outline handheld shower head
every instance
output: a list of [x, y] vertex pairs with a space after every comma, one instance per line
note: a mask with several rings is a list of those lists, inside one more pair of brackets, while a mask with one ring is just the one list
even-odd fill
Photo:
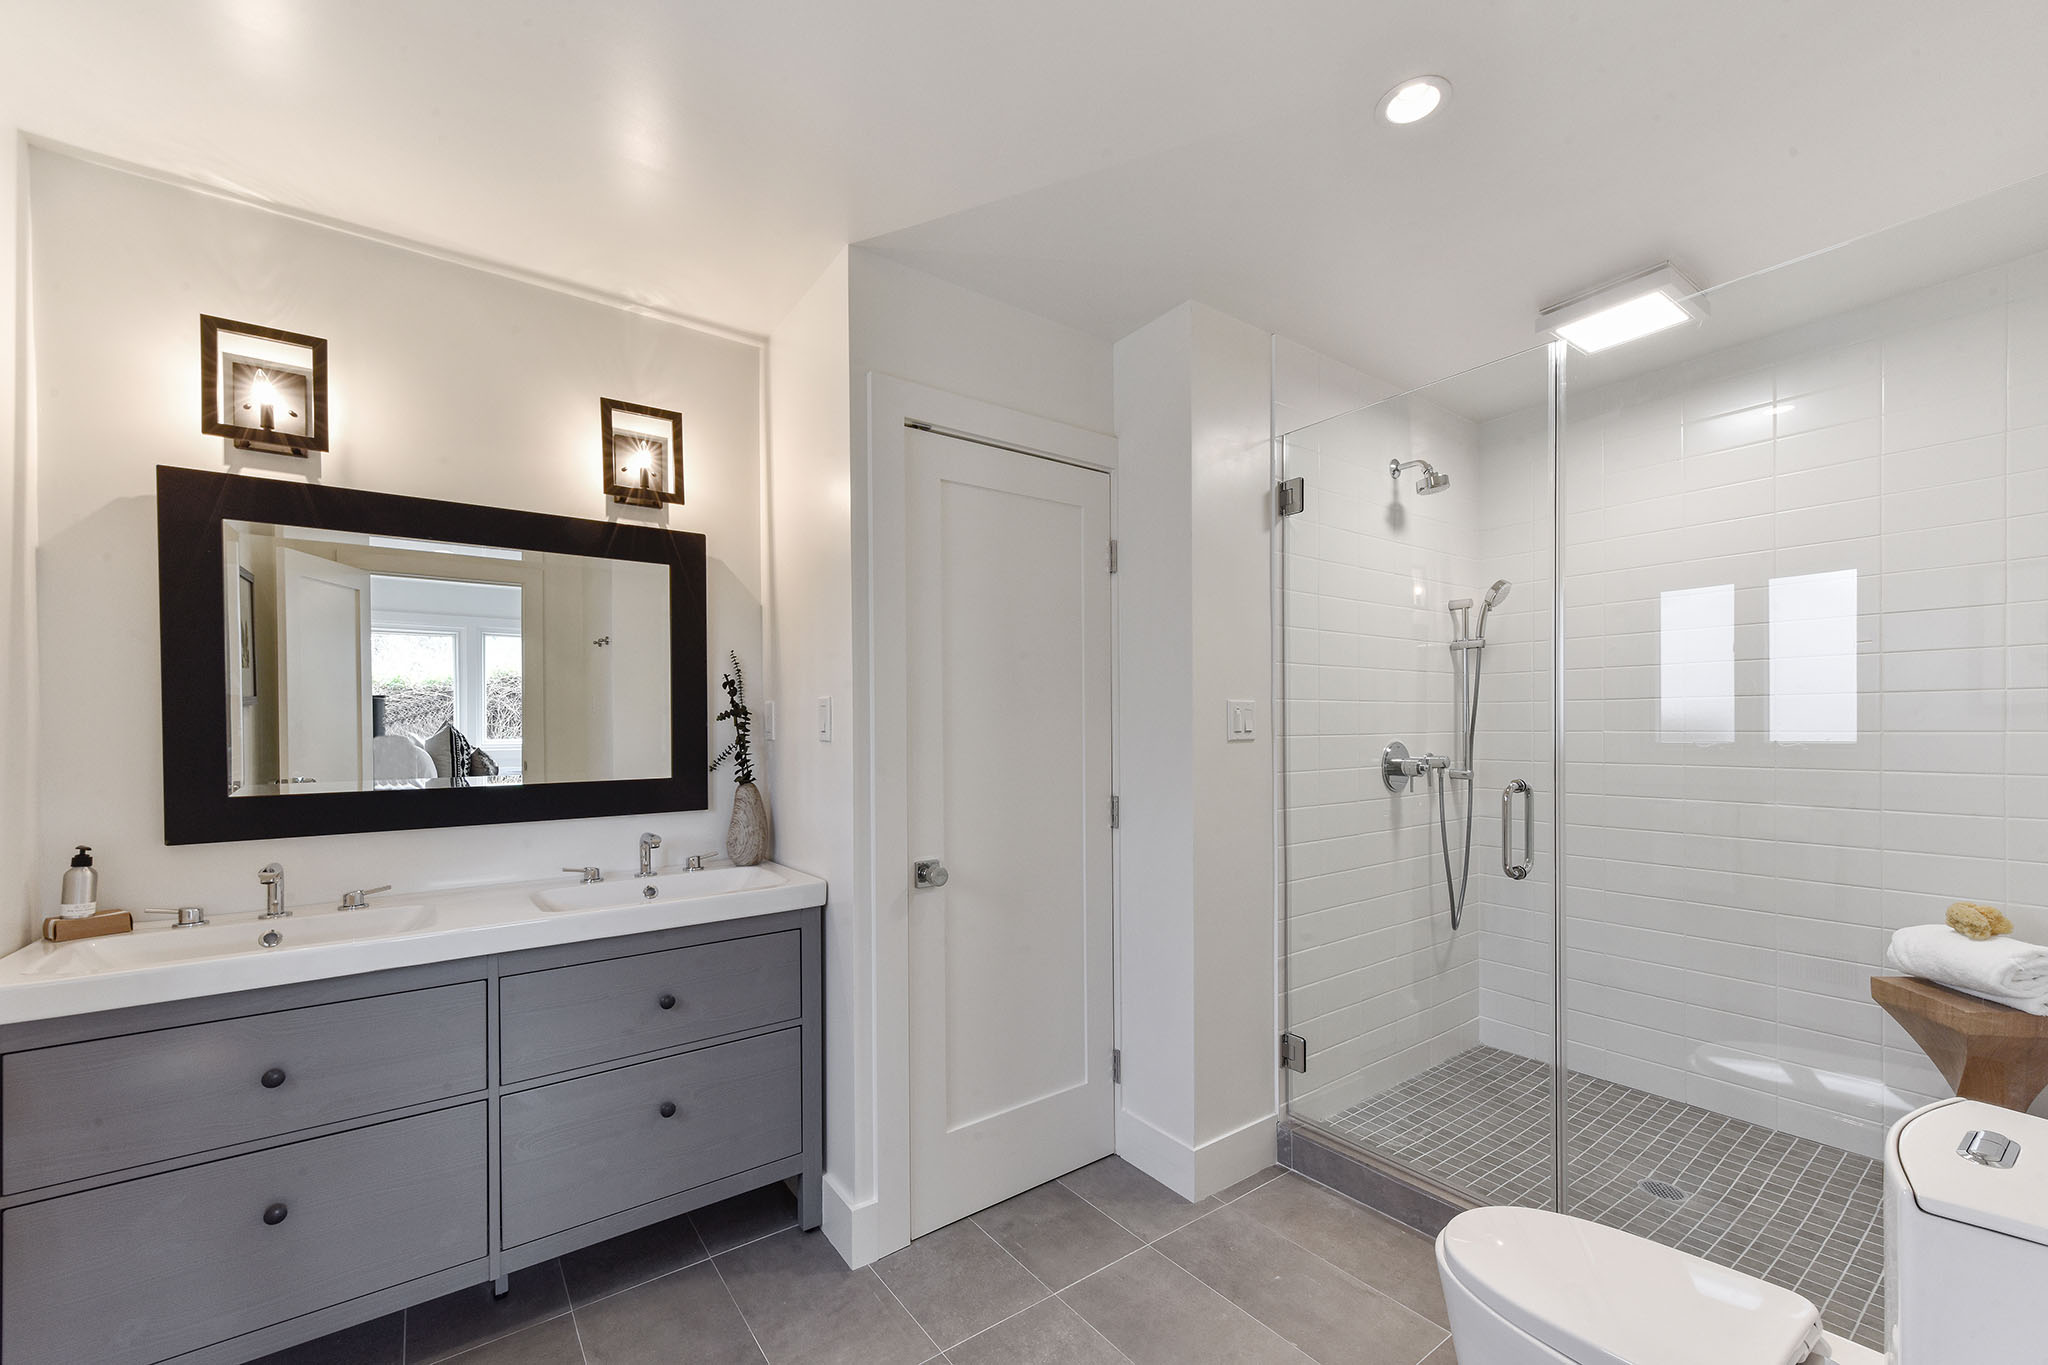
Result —
[[1478, 636], [1483, 639], [1487, 615], [1493, 609], [1508, 598], [1512, 590], [1512, 584], [1509, 580], [1501, 579], [1494, 582], [1483, 596], [1478, 624]]

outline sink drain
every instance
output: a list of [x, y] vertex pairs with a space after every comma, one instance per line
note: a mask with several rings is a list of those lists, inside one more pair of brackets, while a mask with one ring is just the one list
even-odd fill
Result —
[[1676, 1203], [1683, 1202], [1689, 1198], [1688, 1192], [1674, 1185], [1654, 1179], [1643, 1179], [1638, 1182], [1638, 1188], [1658, 1200]]

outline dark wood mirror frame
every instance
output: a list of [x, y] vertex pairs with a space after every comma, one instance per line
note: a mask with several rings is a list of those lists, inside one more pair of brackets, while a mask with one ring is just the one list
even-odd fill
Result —
[[[709, 761], [705, 538], [699, 534], [159, 465], [157, 483], [165, 843], [175, 845], [707, 809]], [[670, 608], [671, 777], [396, 792], [336, 792], [274, 797], [232, 797], [228, 794], [223, 523], [229, 519], [659, 564], [668, 567]]]

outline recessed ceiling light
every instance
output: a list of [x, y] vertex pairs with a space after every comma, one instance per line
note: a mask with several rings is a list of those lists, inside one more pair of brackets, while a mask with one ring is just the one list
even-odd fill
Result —
[[1420, 121], [1437, 111], [1450, 94], [1451, 85], [1444, 77], [1427, 75], [1402, 82], [1382, 97], [1377, 107], [1377, 114], [1390, 124], [1403, 125]]
[[1578, 295], [1539, 313], [1537, 332], [1558, 336], [1586, 354], [1596, 353], [1703, 316], [1708, 311], [1699, 286], [1667, 262]]

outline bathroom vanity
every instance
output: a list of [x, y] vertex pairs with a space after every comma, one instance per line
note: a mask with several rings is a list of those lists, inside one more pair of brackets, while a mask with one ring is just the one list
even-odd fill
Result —
[[[11, 1365], [239, 1362], [471, 1285], [777, 1180], [796, 1179], [803, 1227], [820, 1224], [822, 1163], [822, 881], [772, 866], [567, 887], [485, 889], [362, 912], [307, 912], [266, 925], [251, 918], [72, 944], [36, 944], [0, 961], [0, 1355]], [[222, 981], [260, 983], [223, 993], [201, 987]]]

